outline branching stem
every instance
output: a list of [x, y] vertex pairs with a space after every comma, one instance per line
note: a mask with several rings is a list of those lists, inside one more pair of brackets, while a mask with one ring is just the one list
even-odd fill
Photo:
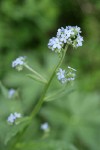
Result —
[[37, 114], [40, 109], [45, 97], [47, 91], [52, 81], [56, 71], [57, 71], [57, 70], [61, 65], [64, 59], [66, 52], [68, 48], [68, 46], [66, 46], [59, 61], [52, 74], [47, 84], [45, 85], [44, 90], [38, 102], [32, 112], [31, 115], [32, 118]]

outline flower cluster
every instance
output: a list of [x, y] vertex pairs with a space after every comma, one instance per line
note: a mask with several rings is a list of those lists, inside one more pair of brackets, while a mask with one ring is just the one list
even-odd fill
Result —
[[66, 28], [60, 27], [62, 28], [58, 29], [56, 37], [54, 37], [49, 40], [48, 47], [49, 48], [53, 51], [60, 53], [62, 48], [63, 48], [67, 45], [65, 44], [71, 45], [75, 48], [80, 47], [78, 46], [82, 46], [83, 39], [84, 38], [80, 35], [81, 31], [80, 27], [76, 26], [66, 26]]
[[12, 63], [12, 67], [18, 69], [16, 70], [21, 71], [22, 70], [25, 63], [26, 57], [24, 56], [25, 57], [20, 56], [20, 57], [13, 61]]
[[16, 112], [14, 113], [15, 114], [11, 113], [7, 120], [8, 122], [12, 124], [13, 123], [14, 123], [17, 118], [21, 118], [21, 114]]
[[70, 67], [69, 65], [68, 67], [68, 71], [63, 70], [60, 68], [59, 68], [57, 73], [56, 76], [57, 74], [57, 79], [63, 84], [68, 82], [71, 81], [75, 80], [75, 76], [76, 76], [75, 72], [76, 70], [75, 69]]
[[66, 81], [66, 76], [65, 78], [66, 74], [65, 70], [62, 70], [60, 67], [57, 73], [57, 77], [60, 82], [61, 80], [61, 83], [65, 83]]

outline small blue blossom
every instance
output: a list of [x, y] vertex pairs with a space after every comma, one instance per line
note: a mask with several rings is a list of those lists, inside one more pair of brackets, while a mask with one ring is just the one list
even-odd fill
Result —
[[65, 31], [65, 33], [67, 37], [67, 39], [74, 35], [75, 34], [73, 30], [73, 29], [75, 29], [70, 26], [66, 26]]
[[56, 75], [57, 75], [58, 80], [62, 83], [65, 83], [66, 81], [65, 73], [66, 73], [64, 69], [63, 71], [60, 67], [59, 69]]
[[60, 41], [66, 43], [68, 38], [66, 35], [67, 34], [61, 34]]
[[14, 123], [15, 119], [16, 119], [15, 115], [11, 113], [7, 120], [9, 123]]
[[59, 53], [62, 47], [62, 42], [57, 38], [54, 37], [49, 40], [48, 46], [52, 51], [57, 50], [58, 50]]
[[81, 28], [77, 26], [75, 26], [75, 30], [78, 34], [81, 33]]
[[16, 91], [15, 90], [11, 88], [8, 92], [8, 98], [12, 98]]
[[82, 36], [78, 35], [76, 40], [77, 42], [76, 46], [78, 46], [76, 47], [82, 46], [83, 38]]
[[25, 57], [20, 56], [20, 57], [13, 61], [12, 63], [12, 67], [18, 69], [16, 70], [21, 71], [22, 70], [25, 63], [26, 57], [24, 56]]
[[12, 112], [10, 115], [7, 120], [9, 123], [13, 124], [17, 118], [21, 118], [23, 116], [19, 113], [15, 112], [14, 115]]
[[41, 123], [40, 129], [42, 129], [44, 131], [49, 131], [49, 126], [47, 122], [46, 122], [42, 124]]
[[64, 35], [65, 30], [62, 26], [60, 30], [59, 28], [57, 32], [57, 37], [60, 37], [63, 33]]

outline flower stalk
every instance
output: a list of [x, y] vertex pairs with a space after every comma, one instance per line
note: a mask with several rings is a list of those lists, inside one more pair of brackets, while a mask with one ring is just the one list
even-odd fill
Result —
[[62, 55], [60, 59], [53, 72], [47, 84], [45, 85], [44, 90], [38, 102], [32, 112], [31, 115], [32, 118], [37, 114], [40, 109], [42, 104], [44, 101], [45, 96], [48, 89], [54, 77], [55, 73], [57, 70], [61, 65], [65, 57], [66, 52], [68, 48], [68, 46], [67, 44], [65, 48], [62, 52]]

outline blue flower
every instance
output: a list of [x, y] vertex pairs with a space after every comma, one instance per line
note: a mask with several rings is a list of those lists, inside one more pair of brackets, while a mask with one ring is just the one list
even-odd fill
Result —
[[80, 34], [81, 32], [81, 28], [77, 26], [66, 26], [66, 28], [61, 27], [61, 28], [57, 30], [57, 34], [56, 37], [54, 37], [49, 40], [48, 47], [49, 48], [53, 51], [60, 53], [62, 50], [66, 45], [67, 43], [67, 45], [71, 45], [75, 48], [80, 47], [78, 46], [82, 46], [83, 38]]
[[8, 122], [12, 124], [14, 123], [17, 118], [21, 118], [23, 116], [19, 113], [15, 112], [14, 115], [12, 112], [10, 115], [7, 119]]
[[16, 70], [21, 71], [22, 70], [25, 63], [26, 57], [24, 56], [25, 57], [20, 56], [20, 57], [13, 61], [12, 63], [12, 67], [18, 69]]
[[60, 67], [59, 69], [56, 75], [57, 75], [58, 80], [62, 83], [65, 83], [66, 81], [65, 73], [66, 73], [64, 69], [63, 71]]
[[48, 46], [52, 51], [57, 50], [59, 53], [62, 47], [62, 42], [58, 39], [60, 38], [54, 37], [50, 39], [48, 45]]

